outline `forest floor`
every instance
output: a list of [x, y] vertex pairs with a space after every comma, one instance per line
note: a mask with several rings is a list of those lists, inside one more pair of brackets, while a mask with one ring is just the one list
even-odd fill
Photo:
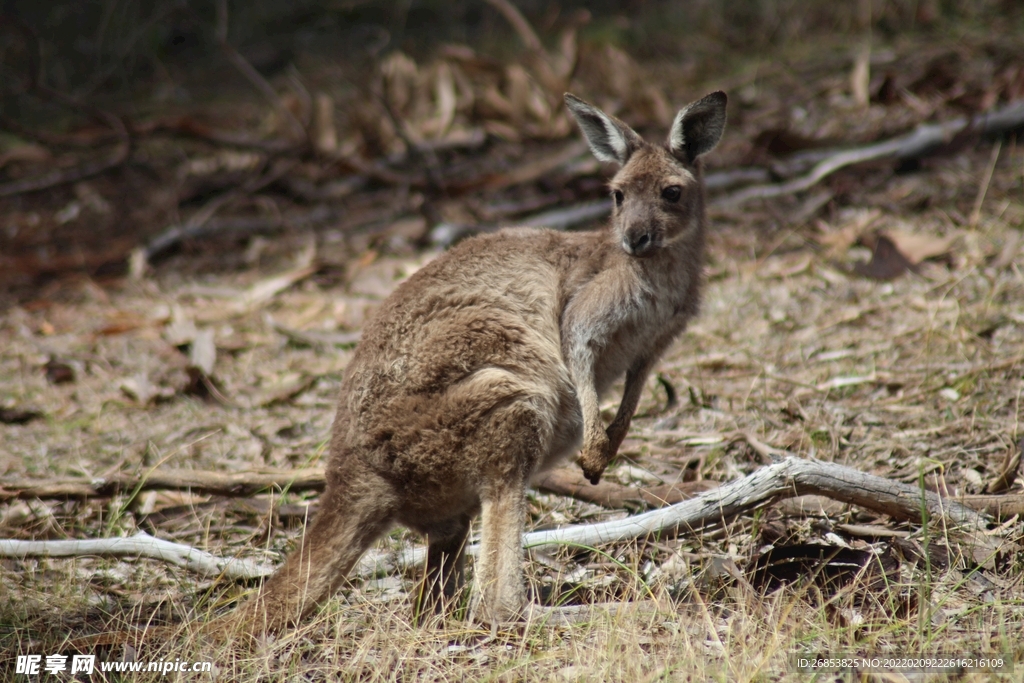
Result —
[[[529, 87], [517, 95], [515, 70], [454, 48], [428, 65], [391, 57], [380, 65], [383, 93], [409, 130], [399, 135], [385, 114], [351, 114], [358, 88], [331, 90], [332, 66], [308, 67], [307, 88], [349, 113], [336, 127], [320, 125], [322, 156], [289, 155], [173, 135], [139, 134], [126, 163], [104, 174], [39, 192], [0, 197], [0, 264], [5, 270], [0, 350], [0, 538], [30, 540], [124, 536], [140, 531], [215, 553], [278, 565], [303, 532], [295, 506], [315, 503], [318, 494], [278, 491], [244, 499], [176, 491], [135, 491], [89, 499], [19, 498], [11, 483], [184, 469], [236, 472], [322, 466], [340, 384], [358, 330], [393, 288], [440, 252], [454, 230], [515, 222], [600, 200], [609, 170], [591, 161], [562, 112], [534, 92], [542, 78], [522, 65]], [[1021, 401], [1024, 390], [1024, 150], [1013, 136], [959, 136], [913, 160], [882, 159], [840, 170], [805, 191], [736, 205], [726, 200], [738, 185], [711, 188], [711, 233], [703, 311], [661, 361], [607, 480], [625, 487], [735, 479], [769, 462], [742, 434], [778, 450], [838, 463], [948, 495], [1020, 493]], [[960, 680], [1019, 680], [1024, 666], [1024, 564], [1018, 551], [985, 558], [961, 556], [939, 526], [901, 522], [817, 498], [799, 506], [773, 506], [705, 531], [600, 548], [528, 553], [526, 569], [532, 601], [591, 607], [568, 620], [534, 621], [497, 633], [454, 618], [416, 626], [410, 612], [418, 571], [354, 581], [303, 627], [241, 653], [196, 642], [189, 625], [226, 609], [254, 586], [203, 577], [157, 561], [93, 557], [0, 559], [0, 652], [10, 655], [68, 653], [67, 638], [152, 624], [179, 625], [179, 636], [135, 657], [213, 662], [217, 680], [377, 680], [804, 680], [795, 655], [1001, 656], [1016, 672], [965, 673]], [[646, 132], [663, 135], [676, 108], [714, 88], [730, 92], [729, 129], [707, 172], [769, 168], [768, 183], [803, 154], [862, 145], [1023, 99], [1022, 34], [996, 28], [953, 35], [905, 36], [874, 46], [865, 62], [852, 42], [825, 51], [806, 47], [718, 70], [674, 63], [636, 63], [618, 51], [591, 46], [567, 84]], [[895, 562], [882, 591], [855, 578], [838, 587], [814, 582], [829, 561], [800, 565], [803, 577], [780, 586], [757, 583], [757, 560], [774, 547], [860, 549]], [[636, 512], [531, 490], [527, 530], [614, 519]], [[49, 164], [69, 169], [87, 153], [23, 140], [21, 156], [0, 167], [11, 182]], [[126, 268], [131, 252], [230, 193], [207, 217], [209, 228]], [[233, 104], [212, 102], [203, 113], [223, 127], [253, 124], [269, 139], [287, 124]], [[1024, 534], [1019, 516], [995, 520], [991, 532], [1016, 549]], [[422, 542], [397, 528], [378, 547], [393, 552]], [[114, 647], [99, 654], [117, 660], [133, 653]], [[486, 69], [500, 70], [490, 97]], [[680, 399], [667, 406], [666, 383]]]

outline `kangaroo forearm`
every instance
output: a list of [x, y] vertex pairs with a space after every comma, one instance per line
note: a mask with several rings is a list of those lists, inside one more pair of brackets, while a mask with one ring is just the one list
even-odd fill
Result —
[[600, 414], [600, 401], [593, 380], [593, 371], [592, 367], [587, 370], [579, 369], [578, 373], [574, 373], [575, 378], [580, 378], [575, 381], [577, 396], [580, 403], [583, 420], [583, 427], [584, 447], [603, 436], [604, 430]]
[[610, 449], [609, 458], [613, 457], [627, 434], [648, 377], [654, 363], [646, 360], [627, 371], [625, 388], [616, 416], [607, 431], [610, 442]]

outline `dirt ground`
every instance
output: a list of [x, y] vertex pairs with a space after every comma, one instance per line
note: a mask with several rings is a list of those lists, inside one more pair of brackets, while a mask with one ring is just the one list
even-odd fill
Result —
[[[600, 198], [607, 171], [587, 161], [567, 132], [440, 154], [440, 164], [457, 175], [493, 168], [505, 175], [561, 153], [567, 161], [527, 182], [446, 194], [370, 183], [337, 201], [338, 214], [310, 227], [198, 237], [153, 258], [140, 278], [125, 274], [128, 254], [212, 196], [201, 168], [272, 164], [195, 140], [144, 138], [125, 167], [66, 187], [0, 199], [5, 289], [0, 327], [0, 538], [31, 540], [123, 536], [139, 531], [213, 552], [277, 565], [302, 532], [303, 515], [273, 513], [272, 507], [315, 504], [317, 494], [280, 492], [244, 499], [152, 490], [95, 499], [22, 499], [9, 494], [11, 482], [100, 478], [167, 468], [237, 472], [322, 466], [337, 394], [356, 332], [396, 285], [441, 251], [431, 240], [440, 224], [514, 223], [531, 213]], [[883, 160], [843, 169], [806, 192], [729, 207], [726, 189], [712, 190], [712, 229], [703, 312], [660, 363], [608, 480], [629, 488], [696, 480], [728, 482], [769, 462], [743, 435], [782, 451], [829, 461], [957, 497], [970, 494], [1020, 495], [1021, 399], [1024, 392], [1024, 148], [1012, 134], [955, 140], [925, 157], [902, 163]], [[1003, 679], [1019, 681], [1024, 665], [1024, 568], [1018, 548], [1024, 529], [1017, 515], [993, 521], [991, 534], [1006, 543], [998, 557], [963, 557], [940, 526], [898, 522], [860, 509], [815, 499], [804, 507], [772, 506], [699, 535], [683, 534], [613, 547], [529, 553], [526, 569], [533, 601], [575, 607], [574, 617], [494, 633], [456, 619], [414, 627], [410, 607], [418, 570], [355, 581], [305, 627], [246, 652], [214, 650], [190, 637], [189, 623], [226, 609], [252, 585], [205, 578], [157, 561], [92, 557], [0, 559], [0, 652], [49, 654], [76, 636], [149, 624], [180, 625], [179, 637], [140, 658], [213, 660], [216, 680], [360, 680], [799, 680], [793, 652], [1003, 656], [1018, 668]], [[1021, 35], [991, 30], [900, 38], [873, 45], [869, 103], [856, 101], [856, 53], [844, 47], [824, 56], [804, 48], [699, 74], [655, 61], [635, 67], [680, 87], [665, 89], [674, 108], [716, 87], [730, 92], [730, 129], [708, 172], [777, 165], [801, 151], [861, 145], [1024, 97]], [[837, 590], [799, 580], [772, 591], [754, 579], [756, 560], [771, 549], [817, 545], [855, 549], [895, 559], [882, 591], [855, 580]], [[528, 530], [613, 519], [634, 513], [539, 491], [530, 492]], [[302, 201], [277, 186], [232, 205], [231, 216], [301, 211]], [[398, 528], [378, 545], [389, 552], [415, 546], [421, 540]], [[659, 130], [659, 117], [624, 108], [620, 115], [646, 130]], [[294, 173], [317, 182], [315, 161], [301, 160]], [[889, 74], [900, 99], [883, 102]], [[117, 647], [99, 652], [113, 660], [127, 653]], [[678, 395], [678, 405], [667, 406], [666, 384]]]

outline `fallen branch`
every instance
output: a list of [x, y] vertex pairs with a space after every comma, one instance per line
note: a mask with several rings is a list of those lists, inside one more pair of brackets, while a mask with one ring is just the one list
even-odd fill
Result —
[[[75, 478], [18, 480], [13, 478], [0, 483], [0, 503], [16, 499], [106, 498], [126, 492], [153, 490], [188, 490], [196, 494], [247, 497], [272, 491], [304, 492], [325, 490], [326, 482], [322, 467], [292, 470], [266, 470], [228, 473], [196, 470], [159, 470], [139, 475], [128, 474], [96, 479]], [[762, 468], [744, 479], [720, 485], [716, 490], [690, 499], [688, 504], [708, 496], [727, 496], [721, 492], [753, 477], [771, 477], [794, 476], [794, 489], [786, 489], [782, 498], [816, 494], [846, 503], [858, 505], [900, 519], [911, 519], [920, 512], [920, 491], [916, 488], [836, 464], [788, 457], [783, 462], [811, 463], [791, 476], [776, 472], [766, 476], [758, 473], [778, 467], [778, 463]], [[622, 487], [625, 491], [610, 493], [600, 485], [577, 486], [576, 471], [570, 468], [562, 468], [539, 474], [532, 482], [538, 489], [620, 509], [626, 503], [642, 501], [653, 507], [675, 504], [703, 487], [716, 486], [715, 482], [703, 482], [691, 489], [691, 484], [676, 484], [637, 489]], [[1024, 512], [1024, 493], [991, 495], [968, 495], [954, 500], [941, 497], [941, 504], [964, 510], [980, 519], [979, 515], [990, 515], [998, 519], [1005, 519]], [[837, 481], [838, 474], [831, 474], [819, 490], [810, 487], [810, 474], [816, 466], [855, 480], [863, 478], [863, 498], [852, 499], [842, 483]], [[782, 451], [768, 447], [753, 439], [754, 449], [766, 459], [777, 458]], [[896, 494], [904, 501], [892, 509], [879, 507]], [[906, 503], [907, 496], [912, 496], [912, 503]], [[750, 442], [749, 434], [742, 436]]]
[[759, 469], [744, 478], [723, 484], [718, 488], [672, 506], [619, 520], [593, 525], [584, 525], [527, 534], [523, 542], [530, 547], [554, 544], [576, 543], [587, 545], [613, 543], [674, 530], [694, 532], [712, 524], [723, 523], [744, 513], [767, 506], [779, 499], [811, 494], [822, 495], [906, 521], [922, 522], [923, 507], [930, 518], [943, 520], [949, 525], [980, 529], [987, 523], [986, 517], [957, 502], [942, 498], [933, 492], [859, 471], [849, 467], [817, 460], [790, 457]]
[[1024, 125], [1024, 101], [1017, 101], [993, 112], [979, 115], [969, 119], [962, 117], [940, 124], [922, 124], [909, 134], [861, 148], [841, 151], [819, 161], [808, 174], [784, 183], [752, 186], [718, 198], [712, 202], [713, 206], [733, 208], [755, 199], [763, 199], [796, 193], [810, 188], [832, 173], [848, 166], [884, 158], [907, 159], [919, 157], [938, 146], [948, 142], [958, 134], [969, 132], [979, 135], [991, 135], [1009, 132]]
[[[645, 538], [659, 534], [696, 533], [710, 525], [724, 523], [740, 515], [769, 505], [781, 499], [810, 494], [822, 495], [902, 520], [921, 523], [925, 510], [929, 520], [941, 520], [951, 535], [965, 534], [967, 541], [982, 547], [992, 540], [981, 533], [988, 521], [986, 517], [956, 502], [912, 486], [836, 464], [810, 459], [789, 457], [764, 467], [743, 478], [723, 484], [718, 488], [672, 506], [625, 518], [597, 524], [578, 525], [529, 533], [523, 536], [524, 547], [533, 548], [555, 545], [596, 546]], [[355, 571], [361, 576], [376, 575], [385, 571], [401, 570], [423, 563], [426, 552], [423, 547], [397, 553], [367, 553]], [[470, 546], [466, 551], [473, 555], [479, 551], [479, 546]]]
[[144, 267], [154, 256], [187, 239], [192, 239], [211, 234], [268, 232], [281, 229], [287, 226], [295, 228], [327, 223], [344, 214], [342, 210], [325, 205], [321, 205], [304, 212], [291, 215], [268, 217], [210, 218], [202, 222], [191, 221], [169, 227], [133, 253], [133, 258], [140, 263], [133, 270]]
[[222, 576], [231, 579], [250, 579], [268, 576], [275, 571], [274, 567], [239, 558], [221, 558], [193, 547], [156, 538], [141, 531], [130, 537], [125, 537], [85, 540], [55, 540], [40, 541], [0, 540], [0, 557], [23, 559], [30, 557], [70, 557], [93, 556], [118, 557], [141, 557], [159, 560], [192, 570], [204, 576], [213, 577]]
[[631, 510], [662, 507], [690, 499], [701, 493], [717, 487], [717, 482], [707, 480], [634, 488], [605, 480], [593, 486], [578, 468], [558, 468], [535, 475], [531, 483], [533, 487], [546, 492], [567, 496], [613, 509], [626, 509]]
[[200, 494], [242, 497], [269, 491], [322, 491], [326, 484], [324, 470], [315, 468], [297, 470], [225, 473], [220, 472], [183, 470], [155, 471], [140, 475], [119, 475], [114, 477], [89, 480], [75, 479], [59, 479], [26, 481], [10, 480], [0, 483], [0, 502], [16, 499], [104, 498], [126, 492], [153, 490], [187, 490]]
[[[609, 522], [533, 532], [523, 535], [524, 547], [531, 548], [553, 545], [594, 546], [646, 538], [658, 534], [695, 533], [710, 525], [724, 523], [744, 513], [770, 505], [781, 499], [807, 495], [821, 495], [906, 521], [940, 520], [951, 537], [959, 536], [982, 550], [982, 555], [993, 552], [999, 541], [983, 534], [989, 518], [955, 501], [942, 498], [935, 493], [833, 463], [788, 457], [741, 478], [671, 506]], [[17, 483], [6, 484], [0, 491], [0, 500], [18, 497], [52, 497], [104, 495], [101, 491], [133, 489], [176, 488], [226, 495], [247, 495], [272, 488], [285, 488], [294, 491], [324, 488], [324, 470], [310, 469], [284, 473], [156, 472], [141, 480], [122, 479], [103, 483], [67, 485], [38, 485], [34, 488], [18, 488]], [[139, 534], [131, 539], [100, 539], [93, 541], [0, 541], [0, 557], [69, 556], [88, 554], [135, 555], [165, 560], [208, 574], [222, 574], [230, 576], [263, 576], [271, 570], [244, 562], [229, 569], [236, 560], [223, 560], [191, 548]], [[397, 554], [385, 552], [368, 553], [360, 562], [355, 573], [362, 577], [404, 569], [421, 564], [427, 550], [416, 547]], [[1005, 502], [1006, 496], [983, 496], [987, 508]], [[474, 556], [480, 547], [471, 545], [466, 551]]]

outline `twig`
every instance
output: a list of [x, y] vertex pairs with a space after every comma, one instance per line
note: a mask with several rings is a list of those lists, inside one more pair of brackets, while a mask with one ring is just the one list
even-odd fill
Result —
[[309, 141], [306, 129], [284, 103], [270, 84], [227, 40], [227, 27], [228, 15], [227, 0], [216, 0], [217, 22], [215, 28], [215, 38], [220, 48], [228, 60], [276, 109], [289, 128], [295, 140]]
[[272, 139], [266, 140], [252, 137], [244, 133], [230, 131], [216, 130], [188, 116], [182, 116], [131, 125], [132, 134], [138, 135], [159, 132], [163, 132], [196, 138], [219, 144], [235, 147], [255, 149], [270, 153], [283, 153], [296, 151], [295, 144], [289, 141], [281, 139]]
[[581, 141], [574, 141], [560, 149], [528, 163], [522, 164], [508, 171], [485, 178], [480, 184], [486, 190], [493, 191], [532, 182], [581, 158], [586, 158], [589, 153], [587, 145]]
[[662, 507], [673, 504], [692, 498], [698, 494], [718, 486], [717, 482], [707, 480], [634, 488], [605, 480], [594, 486], [578, 469], [558, 468], [535, 475], [531, 483], [537, 489], [554, 494], [567, 496], [613, 509], [626, 509], [631, 510]]
[[979, 187], [978, 192], [969, 219], [969, 227], [975, 228], [980, 220], [982, 207], [988, 189], [1001, 151], [1002, 139], [996, 141], [996, 143], [992, 150], [987, 168]]
[[432, 148], [420, 145], [410, 134], [404, 121], [394, 109], [384, 93], [375, 93], [376, 98], [389, 120], [396, 133], [406, 147], [407, 156], [413, 160], [418, 159], [422, 161], [426, 171], [426, 177], [430, 190], [434, 192], [443, 192], [445, 187], [440, 170], [440, 162], [435, 152]]
[[167, 3], [162, 7], [155, 7], [151, 16], [142, 23], [135, 27], [127, 38], [121, 40], [111, 64], [92, 76], [86, 84], [76, 89], [75, 96], [81, 98], [87, 97], [101, 85], [122, 66], [124, 60], [133, 49], [136, 43], [141, 39], [152, 34], [152, 28], [178, 10], [178, 3]]
[[495, 9], [508, 21], [524, 44], [530, 51], [541, 51], [543, 48], [541, 41], [529, 23], [512, 3], [507, 0], [485, 0]]
[[134, 253], [132, 257], [132, 272], [137, 275], [152, 257], [184, 239], [190, 238], [209, 230], [208, 224], [216, 212], [232, 201], [242, 196], [254, 193], [274, 183], [294, 167], [296, 161], [292, 160], [277, 165], [265, 174], [253, 179], [239, 187], [215, 197], [206, 204], [184, 223], [170, 226]]
[[241, 558], [222, 558], [190, 546], [159, 539], [141, 531], [130, 537], [126, 537], [80, 540], [50, 540], [42, 541], [0, 540], [0, 557], [23, 559], [29, 557], [80, 557], [84, 556], [131, 557], [141, 557], [159, 560], [192, 570], [204, 576], [213, 577], [222, 576], [231, 579], [252, 579], [268, 576], [275, 571], [274, 567]]
[[507, 20], [524, 44], [533, 59], [533, 65], [537, 79], [548, 91], [550, 95], [559, 96], [567, 84], [572, 68], [567, 68], [561, 77], [553, 64], [550, 56], [544, 49], [541, 41], [532, 27], [519, 10], [508, 0], [485, 0]]

